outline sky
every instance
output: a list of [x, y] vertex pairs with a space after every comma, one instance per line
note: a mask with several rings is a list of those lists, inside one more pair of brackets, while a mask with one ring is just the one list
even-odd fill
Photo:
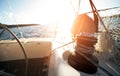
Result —
[[[71, 24], [75, 16], [76, 11], [77, 13], [79, 0], [0, 0], [0, 23], [9, 24], [17, 24], [32, 23], [47, 24], [58, 23], [62, 25], [67, 25]], [[101, 9], [115, 7], [120, 7], [120, 0], [93, 0], [93, 2], [95, 5], [97, 9]], [[80, 9], [79, 8], [79, 13], [83, 13], [91, 10], [89, 3], [89, 0], [81, 0]], [[118, 10], [114, 10], [110, 12], [104, 13], [107, 15], [116, 13], [120, 13], [120, 9]]]

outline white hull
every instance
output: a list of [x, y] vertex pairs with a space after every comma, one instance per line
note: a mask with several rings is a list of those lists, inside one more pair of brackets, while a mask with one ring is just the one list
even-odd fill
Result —
[[[56, 50], [53, 54], [52, 52], [52, 55], [50, 56], [49, 65], [48, 72], [48, 76], [109, 76], [108, 74], [98, 68], [98, 69], [97, 73], [93, 74], [87, 74], [76, 70], [67, 63], [67, 59], [63, 59], [63, 52], [65, 52], [65, 50], [61, 49]], [[32, 38], [34, 39], [22, 39], [20, 40], [24, 46], [27, 56], [29, 59], [34, 58], [40, 58], [49, 57], [50, 54], [52, 49], [52, 42], [47, 39], [36, 39]], [[4, 41], [0, 41], [0, 62], [6, 61], [17, 60], [24, 59], [24, 55], [20, 47], [19, 48], [19, 44], [14, 40], [4, 40], [6, 41], [2, 40]], [[116, 73], [105, 65], [104, 65], [105, 63], [103, 61], [99, 60], [99, 64], [105, 69], [115, 76], [119, 76]], [[58, 44], [53, 44], [56, 45]]]

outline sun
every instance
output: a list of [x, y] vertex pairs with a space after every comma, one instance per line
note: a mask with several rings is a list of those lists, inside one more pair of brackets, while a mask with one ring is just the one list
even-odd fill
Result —
[[66, 37], [70, 37], [70, 33], [71, 27], [73, 23], [73, 21], [75, 17], [75, 12], [74, 14], [73, 10], [70, 5], [69, 1], [63, 0], [52, 0], [50, 4], [48, 2], [48, 6], [50, 7], [46, 8], [49, 10], [49, 8], [51, 12], [50, 13], [52, 14], [48, 14], [52, 17], [48, 17], [51, 19], [49, 19], [50, 21], [55, 23], [58, 28], [58, 33], [56, 33], [60, 36], [58, 37], [64, 38], [66, 35]]
[[[17, 20], [21, 21], [21, 23], [36, 23], [46, 25], [44, 24], [49, 24], [51, 26], [53, 25], [50, 23], [54, 23], [59, 27], [59, 31], [60, 30], [62, 35], [67, 36], [69, 32], [70, 35], [70, 30], [74, 20], [76, 17], [76, 12], [78, 12], [78, 6], [79, 0], [45, 0], [43, 1], [39, 0], [35, 0], [37, 1], [33, 1], [29, 7], [28, 8], [28, 9], [23, 10], [22, 13], [20, 13]], [[84, 0], [81, 0], [79, 11], [79, 13], [77, 14], [79, 14], [86, 11], [87, 8], [87, 11], [89, 7], [87, 3], [81, 2]], [[88, 1], [90, 0], [85, 0], [85, 2]]]

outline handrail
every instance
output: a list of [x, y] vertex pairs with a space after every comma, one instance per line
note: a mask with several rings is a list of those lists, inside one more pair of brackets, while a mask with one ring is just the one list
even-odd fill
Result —
[[25, 75], [23, 76], [27, 76], [28, 64], [28, 59], [27, 55], [23, 46], [15, 34], [10, 30], [9, 29], [7, 26], [0, 24], [0, 28], [1, 27], [6, 30], [16, 39], [20, 46], [22, 50], [25, 57], [26, 64], [25, 71]]

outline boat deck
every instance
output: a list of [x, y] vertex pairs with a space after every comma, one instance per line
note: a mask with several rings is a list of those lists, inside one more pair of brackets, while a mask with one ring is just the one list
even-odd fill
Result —
[[[98, 68], [98, 71], [94, 74], [87, 74], [77, 70], [70, 66], [67, 62], [67, 58], [68, 54], [66, 52], [66, 54], [63, 52], [68, 51], [70, 50], [66, 50], [66, 49], [65, 47], [54, 50], [54, 51], [55, 52], [51, 51], [52, 53], [50, 57], [51, 58], [49, 58], [48, 54], [49, 56], [49, 52], [47, 49], [46, 51], [40, 50], [39, 49], [44, 47], [41, 47], [42, 44], [42, 46], [46, 46], [47, 43], [48, 44], [50, 44], [50, 45], [46, 47], [52, 47], [51, 46], [51, 44], [48, 42], [45, 41], [45, 44], [41, 43], [41, 40], [40, 42], [36, 41], [34, 44], [36, 46], [40, 48], [36, 50], [38, 51], [34, 51], [33, 53], [32, 48], [34, 50], [37, 48], [33, 46], [34, 48], [31, 47], [32, 49], [28, 50], [29, 56], [29, 61], [27, 74], [29, 74], [26, 76], [111, 76], [109, 75], [105, 72], [102, 70]], [[0, 71], [2, 71], [13, 74], [14, 75], [18, 76], [22, 76], [24, 75], [25, 65], [25, 60], [22, 59], [20, 55], [22, 55], [22, 52], [17, 55], [13, 52], [17, 52], [12, 50], [11, 51], [10, 53], [10, 50], [5, 51], [0, 49], [1, 52]], [[116, 69], [117, 66], [109, 62], [107, 62], [101, 59], [97, 59], [99, 60], [99, 65], [101, 66], [114, 76], [120, 76], [120, 72], [119, 74], [118, 70], [120, 70], [120, 69]], [[14, 43], [10, 44], [12, 43], [5, 42], [7, 43], [1, 44], [1, 45], [5, 46], [6, 50], [9, 46], [10, 48]], [[62, 45], [60, 45], [56, 43], [52, 43], [54, 44], [52, 48], [57, 47]], [[31, 40], [30, 42], [26, 42], [25, 44], [29, 44], [33, 45], [33, 43], [31, 43]], [[15, 58], [19, 59], [18, 61], [14, 59], [17, 59]], [[17, 47], [15, 47], [11, 49], [13, 49]], [[13, 61], [11, 60], [12, 58], [13, 60]], [[2, 61], [5, 60], [5, 62]], [[16, 56], [11, 56], [14, 55]], [[41, 55], [43, 56], [38, 56]], [[48, 57], [44, 57], [47, 56], [48, 56]], [[49, 49], [50, 50], [51, 48]], [[5, 56], [2, 56], [3, 55]], [[1, 72], [0, 73], [1, 75]]]

